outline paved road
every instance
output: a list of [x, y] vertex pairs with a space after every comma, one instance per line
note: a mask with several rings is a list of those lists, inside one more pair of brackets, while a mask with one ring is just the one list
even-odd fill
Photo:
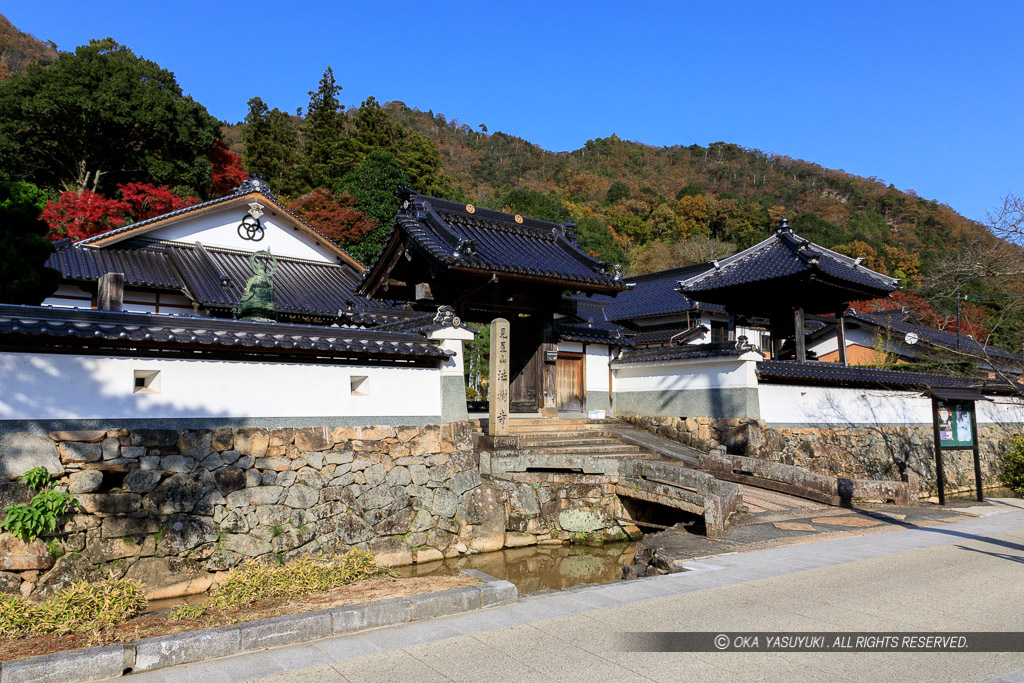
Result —
[[767, 681], [987, 681], [993, 679], [1024, 682], [1024, 653], [640, 653], [616, 651], [620, 631], [685, 631], [1024, 631], [1024, 510], [944, 526], [904, 530], [710, 558], [693, 564], [690, 572], [524, 599], [513, 605], [152, 672], [131, 677], [130, 682], [195, 680], [207, 683], [253, 679], [264, 681], [460, 681], [521, 680], [606, 681], [754, 680]]

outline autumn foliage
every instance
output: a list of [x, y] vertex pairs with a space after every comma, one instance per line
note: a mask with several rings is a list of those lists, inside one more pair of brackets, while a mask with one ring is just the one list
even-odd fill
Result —
[[[935, 310], [928, 300], [921, 296], [898, 291], [891, 294], [889, 298], [883, 298], [852, 303], [854, 310], [869, 312], [902, 309], [910, 311], [923, 325], [955, 333], [957, 329], [956, 314], [945, 314]], [[969, 302], [960, 302], [960, 331], [962, 335], [968, 335], [977, 340], [985, 341], [990, 333], [991, 321], [991, 313]]]
[[377, 227], [377, 223], [363, 212], [357, 209], [355, 199], [347, 192], [335, 193], [325, 189], [318, 189], [299, 197], [288, 204], [288, 208], [302, 219], [312, 225], [329, 238], [344, 247], [358, 242]]
[[229, 149], [223, 141], [216, 141], [210, 156], [212, 189], [211, 196], [216, 197], [228, 195], [248, 177], [240, 157]]
[[158, 186], [142, 183], [125, 183], [118, 186], [118, 198], [109, 198], [89, 190], [62, 193], [57, 201], [50, 201], [40, 216], [50, 227], [49, 237], [54, 240], [66, 237], [76, 241], [116, 228], [150, 218], [197, 203], [194, 197], [181, 197], [165, 186]]

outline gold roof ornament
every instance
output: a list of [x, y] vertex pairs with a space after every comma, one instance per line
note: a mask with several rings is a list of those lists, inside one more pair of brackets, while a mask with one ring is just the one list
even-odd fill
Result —
[[466, 204], [465, 208], [467, 212], [471, 214], [475, 213], [476, 209], [473, 204]]
[[518, 224], [522, 224], [523, 222], [523, 218], [521, 215], [517, 214], [514, 217], [514, 221]]

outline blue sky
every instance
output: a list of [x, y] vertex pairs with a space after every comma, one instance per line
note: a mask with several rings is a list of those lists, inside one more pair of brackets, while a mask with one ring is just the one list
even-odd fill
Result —
[[372, 95], [383, 101], [395, 100], [525, 138], [549, 150], [570, 150], [610, 133], [654, 145], [730, 142], [876, 178], [947, 204], [970, 218], [981, 219], [1008, 193], [1024, 194], [1024, 2], [674, 2], [670, 3], [574, 2], [477, 3], [467, 2], [220, 2], [57, 2], [0, 3], [0, 10], [19, 28], [70, 50], [94, 37], [111, 36], [175, 73], [180, 85], [221, 120], [240, 121], [252, 95], [289, 112], [304, 106], [328, 63], [333, 67], [348, 105]]

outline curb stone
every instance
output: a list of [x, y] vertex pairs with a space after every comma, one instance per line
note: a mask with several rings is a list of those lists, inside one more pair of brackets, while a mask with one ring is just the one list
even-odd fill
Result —
[[362, 630], [515, 602], [519, 593], [513, 584], [474, 570], [463, 570], [462, 573], [483, 580], [482, 584], [399, 598], [343, 606], [243, 623], [236, 626], [218, 627], [97, 647], [0, 662], [0, 683], [69, 683], [115, 677], [226, 656], [243, 652], [296, 643]]

